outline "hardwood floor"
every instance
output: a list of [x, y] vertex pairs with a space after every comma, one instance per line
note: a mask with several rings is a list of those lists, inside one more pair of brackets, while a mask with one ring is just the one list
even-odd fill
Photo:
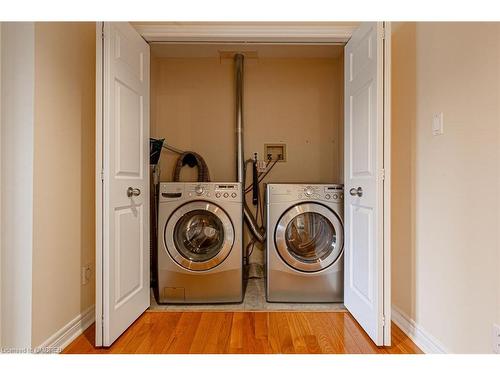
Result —
[[392, 324], [392, 346], [387, 348], [379, 348], [375, 346], [351, 315], [347, 312], [158, 312], [146, 311], [109, 349], [94, 349], [94, 324], [65, 349], [63, 353], [75, 354], [80, 353], [98, 354], [117, 353], [216, 354], [234, 354], [243, 353], [250, 354], [283, 353], [311, 354], [316, 353], [355, 353], [406, 354], [422, 352], [396, 325]]

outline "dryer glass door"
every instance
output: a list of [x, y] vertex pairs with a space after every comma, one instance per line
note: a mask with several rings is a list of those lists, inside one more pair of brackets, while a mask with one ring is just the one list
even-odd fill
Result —
[[180, 207], [169, 217], [164, 230], [164, 238], [167, 251], [174, 261], [187, 270], [202, 271], [215, 267], [224, 261], [230, 252], [234, 243], [234, 229], [231, 220], [222, 208], [212, 203], [203, 201], [192, 201]]
[[287, 247], [290, 253], [300, 261], [308, 263], [313, 263], [325, 259], [334, 251], [336, 243], [336, 233], [333, 226], [326, 217], [314, 212], [307, 212], [298, 215], [293, 218], [288, 225], [286, 230], [285, 239]]
[[293, 207], [286, 212], [281, 218], [276, 228], [275, 236], [276, 246], [280, 255], [285, 262], [292, 267], [301, 271], [312, 272], [323, 270], [333, 264], [339, 257], [343, 248], [343, 231], [341, 222], [335, 213], [326, 207], [320, 204], [310, 203], [304, 203]]

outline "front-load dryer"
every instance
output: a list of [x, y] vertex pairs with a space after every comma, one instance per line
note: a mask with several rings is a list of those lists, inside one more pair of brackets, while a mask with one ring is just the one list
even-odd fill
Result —
[[241, 302], [243, 297], [242, 262], [242, 194], [241, 183], [190, 183], [166, 182], [160, 184], [159, 204], [158, 269], [158, 282], [156, 294], [159, 303], [232, 303]]
[[267, 225], [266, 284], [266, 293], [268, 302], [296, 302], [300, 303], [317, 302], [343, 302], [343, 245], [344, 241], [343, 218], [343, 186], [334, 184], [268, 184], [266, 190]]

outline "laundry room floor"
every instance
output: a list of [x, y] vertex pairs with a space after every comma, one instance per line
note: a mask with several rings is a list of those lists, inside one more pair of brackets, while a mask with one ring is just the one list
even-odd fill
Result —
[[93, 324], [62, 352], [69, 354], [190, 354], [265, 354], [269, 353], [282, 354], [360, 353], [395, 354], [423, 353], [396, 325], [392, 324], [392, 342], [390, 347], [377, 347], [350, 314], [344, 311], [330, 312], [288, 312], [272, 311], [260, 312], [170, 311], [147, 311], [140, 317], [108, 348], [95, 348], [95, 325]]
[[311, 311], [315, 312], [324, 311], [347, 311], [342, 303], [268, 303], [265, 298], [265, 286], [263, 278], [248, 278], [243, 302], [238, 304], [221, 304], [181, 305], [159, 305], [156, 300], [151, 289], [151, 301], [149, 310], [156, 311]]

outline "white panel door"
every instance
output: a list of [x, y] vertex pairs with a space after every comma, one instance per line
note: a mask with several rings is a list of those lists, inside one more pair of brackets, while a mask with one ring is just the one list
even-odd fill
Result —
[[384, 330], [385, 296], [385, 288], [389, 287], [390, 279], [385, 280], [384, 269], [384, 54], [383, 23], [362, 23], [353, 34], [345, 48], [345, 230], [345, 306], [377, 345], [388, 345], [390, 341], [390, 321], [386, 322], [388, 326]]
[[149, 46], [128, 23], [101, 23], [102, 30], [101, 53], [97, 55], [101, 92], [98, 96], [98, 111], [102, 115], [100, 133], [102, 149], [97, 153], [103, 168], [101, 193], [102, 219], [102, 246], [97, 255], [96, 302], [96, 345], [110, 346], [150, 305], [149, 270], [149, 71], [150, 57]]

